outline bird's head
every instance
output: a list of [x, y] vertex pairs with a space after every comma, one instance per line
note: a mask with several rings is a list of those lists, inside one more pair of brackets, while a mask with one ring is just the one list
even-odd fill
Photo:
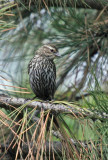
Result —
[[57, 57], [61, 57], [60, 56], [58, 52], [58, 49], [52, 44], [45, 44], [47, 45], [43, 45], [40, 49], [39, 47], [38, 53], [39, 55], [47, 57], [48, 59], [52, 59], [52, 60]]

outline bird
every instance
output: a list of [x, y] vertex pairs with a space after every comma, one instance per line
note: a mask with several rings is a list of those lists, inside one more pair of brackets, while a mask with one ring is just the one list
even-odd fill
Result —
[[60, 56], [57, 48], [52, 44], [46, 44], [42, 46], [35, 52], [35, 55], [31, 60], [28, 65], [28, 68], [29, 80], [32, 91], [33, 91], [37, 98], [44, 100], [52, 100], [54, 98], [54, 94], [56, 89], [56, 67], [54, 61], [55, 58]]
[[[31, 59], [28, 65], [28, 69], [29, 79], [30, 85], [32, 90], [36, 96], [38, 98], [42, 100], [48, 101], [53, 100], [55, 91], [56, 89], [56, 67], [54, 61], [54, 60], [56, 57], [60, 57], [58, 50], [53, 44], [46, 44], [41, 47], [35, 52], [35, 56]], [[53, 121], [57, 128], [59, 125], [56, 119], [54, 116]], [[47, 125], [47, 130], [49, 130], [50, 123], [49, 119]], [[50, 120], [52, 118], [52, 114], [50, 112], [49, 116]], [[44, 120], [46, 117], [47, 116], [44, 116]]]

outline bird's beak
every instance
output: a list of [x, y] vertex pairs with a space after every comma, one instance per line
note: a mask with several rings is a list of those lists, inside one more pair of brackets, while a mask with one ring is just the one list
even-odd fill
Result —
[[56, 51], [55, 56], [60, 57], [61, 57], [61, 56], [58, 51], [57, 53]]

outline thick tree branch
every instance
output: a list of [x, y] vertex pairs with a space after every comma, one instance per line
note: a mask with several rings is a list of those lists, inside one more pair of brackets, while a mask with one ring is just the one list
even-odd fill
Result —
[[[81, 118], [91, 118], [93, 120], [99, 119], [103, 121], [104, 119], [108, 119], [108, 114], [104, 113], [100, 113], [96, 111], [95, 112], [87, 109], [83, 109], [73, 104], [68, 104], [70, 105], [60, 102], [62, 103], [57, 103], [56, 101], [54, 102], [45, 102], [35, 101], [27, 100], [23, 98], [8, 97], [1, 95], [0, 98], [0, 107], [3, 108], [10, 109], [10, 107], [12, 110], [12, 105], [14, 110], [14, 107], [19, 108], [17, 107], [21, 107], [20, 106], [25, 104], [25, 107], [33, 108], [37, 107], [37, 109], [41, 110], [42, 107], [44, 110], [48, 110], [52, 111], [50, 112], [54, 114], [65, 113], [72, 114], [74, 118], [76, 116], [77, 116]], [[11, 107], [9, 106], [11, 105]]]

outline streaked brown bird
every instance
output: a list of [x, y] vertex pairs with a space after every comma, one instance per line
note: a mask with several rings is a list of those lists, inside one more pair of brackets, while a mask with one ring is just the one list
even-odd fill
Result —
[[31, 60], [29, 63], [28, 68], [29, 77], [30, 85], [32, 89], [36, 96], [37, 97], [43, 100], [51, 100], [53, 99], [56, 87], [56, 69], [55, 65], [53, 61], [57, 56], [59, 56], [57, 48], [53, 45], [51, 44], [48, 44], [44, 45], [36, 51], [35, 55]]

